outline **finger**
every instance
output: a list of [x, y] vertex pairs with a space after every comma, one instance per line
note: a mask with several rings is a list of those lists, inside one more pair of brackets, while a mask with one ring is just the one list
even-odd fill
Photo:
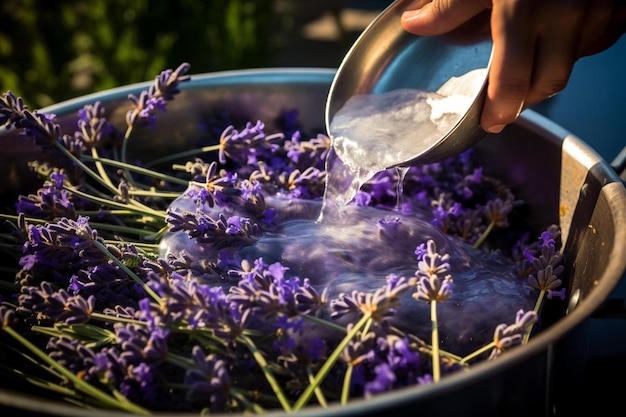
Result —
[[534, 61], [534, 53], [536, 42], [536, 31], [521, 26], [533, 21], [531, 8], [525, 8], [523, 2], [501, 2], [493, 6], [491, 22], [494, 47], [484, 107], [481, 116], [481, 125], [487, 132], [498, 133], [508, 124], [516, 120], [524, 106], [525, 99], [531, 85], [531, 80]]
[[[582, 31], [588, 22], [587, 1], [575, 0], [562, 1], [556, 0], [554, 1], [545, 1], [537, 21], [544, 22], [537, 25], [538, 35], [535, 52], [531, 85], [524, 103], [529, 106], [552, 96], [565, 88], [569, 79], [574, 64], [578, 56], [578, 52]], [[558, 25], [554, 24], [554, 16], [558, 16]]]
[[606, 1], [596, 1], [587, 8], [585, 23], [582, 28], [579, 45], [576, 58], [578, 58], [598, 53], [606, 49], [615, 43], [626, 30], [626, 2], [614, 2], [610, 0]]
[[[417, 35], [429, 36], [434, 35], [439, 35], [451, 31], [472, 18], [488, 7], [480, 0], [435, 0], [425, 4], [418, 2], [409, 7], [413, 10], [408, 10], [403, 13], [401, 19], [401, 26], [408, 32]], [[414, 5], [418, 7], [413, 9]]]
[[577, 50], [576, 39], [560, 32], [546, 34], [538, 40], [536, 49], [530, 88], [525, 99], [525, 105], [529, 106], [537, 103], [556, 94], [564, 89], [568, 82], [576, 57]]

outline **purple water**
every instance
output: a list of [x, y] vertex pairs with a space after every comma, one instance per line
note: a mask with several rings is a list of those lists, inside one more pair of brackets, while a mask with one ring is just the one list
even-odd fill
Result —
[[[341, 214], [320, 219], [322, 201], [299, 200], [268, 196], [266, 204], [277, 209], [278, 217], [282, 219], [279, 229], [265, 232], [260, 240], [237, 251], [238, 256], [251, 260], [262, 257], [265, 263], [281, 262], [289, 268], [289, 274], [310, 280], [320, 290], [327, 288], [330, 299], [343, 292], [374, 290], [383, 285], [388, 274], [412, 277], [418, 266], [414, 248], [432, 238], [438, 249], [450, 253], [451, 274], [454, 281], [453, 295], [445, 302], [438, 305], [442, 347], [464, 355], [492, 340], [494, 327], [501, 323], [511, 323], [519, 309], [532, 310], [536, 296], [525, 281], [514, 275], [512, 261], [501, 255], [473, 249], [458, 238], [445, 235], [430, 223], [426, 214], [417, 211], [407, 215], [392, 211], [350, 204], [341, 209]], [[410, 292], [403, 300], [393, 323], [429, 341], [431, 326], [429, 304], [413, 299]], [[218, 251], [189, 238], [183, 231], [165, 236], [161, 243], [161, 256], [179, 255], [183, 250], [196, 259], [216, 259]], [[171, 208], [178, 210], [195, 210], [195, 203], [188, 197], [184, 195], [172, 203]], [[228, 215], [237, 214], [218, 206], [204, 209], [214, 215], [221, 211]]]

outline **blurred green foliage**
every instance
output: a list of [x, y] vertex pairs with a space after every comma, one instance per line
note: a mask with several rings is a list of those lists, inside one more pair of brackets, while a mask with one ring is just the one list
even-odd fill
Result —
[[101, 90], [131, 83], [149, 80], [165, 68], [176, 68], [181, 62], [190, 62], [192, 73], [265, 66], [273, 49], [271, 36], [279, 20], [274, 14], [271, 0], [187, 0], [165, 1], [131, 0], [0, 0], [0, 91], [10, 90], [22, 97], [31, 108], [38, 108], [66, 99]]

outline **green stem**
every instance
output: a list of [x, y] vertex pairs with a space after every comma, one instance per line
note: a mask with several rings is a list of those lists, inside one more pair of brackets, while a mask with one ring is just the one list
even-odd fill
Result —
[[133, 126], [128, 126], [125, 134], [122, 140], [122, 143], [120, 159], [126, 165], [122, 169], [124, 177], [128, 183], [132, 188], [138, 188], [134, 181], [134, 180], [128, 167], [132, 164], [128, 164], [127, 157], [127, 148], [129, 140], [133, 130]]
[[106, 182], [103, 178], [91, 169], [84, 164], [81, 160], [76, 157], [66, 149], [63, 145], [58, 142], [54, 142], [57, 148], [80, 167], [82, 171], [106, 188], [114, 195], [119, 195], [119, 192], [116, 187], [114, 187]]
[[479, 238], [473, 245], [471, 248], [476, 249], [485, 241], [487, 237], [495, 226], [495, 222], [493, 220], [487, 227], [486, 229]]
[[133, 128], [132, 126], [128, 126], [122, 141], [121, 153], [120, 158], [122, 162], [127, 163], [127, 144], [130, 138], [131, 133], [132, 135]]
[[323, 326], [329, 329], [335, 330], [341, 333], [345, 334], [346, 332], [346, 328], [337, 324], [312, 315], [302, 315], [302, 318], [306, 320]]
[[110, 259], [118, 266], [132, 279], [145, 290], [147, 294], [152, 297], [152, 299], [159, 303], [161, 302], [161, 297], [157, 294], [131, 270], [108, 250], [105, 245], [98, 241], [94, 241], [94, 245], [104, 254]]
[[[92, 146], [91, 150], [92, 156], [90, 159], [95, 162], [96, 168], [101, 177], [108, 185], [111, 190], [117, 188], [114, 186], [103, 165], [99, 160], [99, 156], [96, 148]], [[84, 154], [83, 157], [85, 159], [88, 157]]]
[[341, 404], [344, 405], [348, 404], [349, 398], [350, 387], [354, 366], [350, 363], [349, 363], [345, 374], [343, 383], [342, 387], [341, 398]]
[[350, 342], [358, 333], [371, 319], [371, 314], [365, 314], [355, 325], [339, 344], [326, 360], [316, 375], [314, 380], [303, 392], [294, 405], [293, 411], [298, 411], [307, 404], [316, 389], [328, 374], [339, 358], [341, 354]]
[[461, 359], [460, 363], [465, 364], [469, 362], [471, 360], [488, 351], [489, 350], [493, 349], [495, 346], [495, 342], [492, 342], [476, 350], [470, 354], [466, 356]]
[[251, 410], [255, 414], [262, 414], [266, 411], [259, 405], [253, 402], [249, 401], [243, 393], [236, 389], [232, 388], [229, 393], [236, 399], [243, 404], [244, 404], [247, 410]]
[[134, 216], [137, 214], [136, 211], [132, 211], [127, 209], [114, 209], [108, 210], [100, 209], [98, 210], [82, 210], [78, 211], [78, 215], [89, 216], [87, 217], [99, 216], [103, 214], [107, 214], [117, 216]]
[[129, 194], [132, 196], [146, 196], [160, 198], [174, 199], [180, 196], [182, 194], [179, 192], [163, 192], [152, 190], [129, 190]]
[[[323, 392], [319, 386], [315, 390], [315, 395], [320, 405], [325, 408], [327, 407], [327, 402], [323, 393]], [[314, 383], [314, 376], [313, 376], [311, 367], [307, 364], [306, 369], [306, 370], [309, 381], [310, 384]]]
[[106, 405], [114, 408], [124, 410], [136, 414], [147, 415], [151, 414], [150, 411], [143, 408], [123, 398], [116, 398], [107, 394], [81, 379], [54, 360], [13, 329], [5, 326], [2, 330], [6, 332], [30, 351], [40, 360], [44, 362], [53, 368], [60, 374], [71, 382], [77, 390], [94, 398]]
[[290, 412], [292, 409], [280, 386], [263, 355], [257, 348], [253, 341], [245, 335], [240, 335], [237, 339], [243, 342], [250, 351], [258, 364], [261, 368], [276, 397], [283, 408], [284, 412]]
[[[19, 217], [18, 215], [12, 215], [8, 214], [0, 213], [0, 219], [3, 219], [16, 221], [20, 218]], [[29, 223], [35, 223], [44, 224], [48, 221], [47, 220], [27, 217], [25, 220]]]
[[[542, 289], [536, 301], [534, 308], [535, 313], [539, 315], [542, 304], [543, 301], [546, 293], [546, 290]], [[534, 326], [534, 323], [529, 325], [523, 339], [523, 343], [528, 343], [530, 336], [531, 333]]]
[[125, 210], [130, 210], [140, 214], [149, 215], [165, 219], [166, 215], [164, 212], [155, 210], [132, 200], [127, 203], [116, 202], [110, 199], [102, 198], [67, 187], [64, 186], [64, 189], [88, 200], [107, 206]]
[[187, 185], [188, 181], [183, 179], [172, 176], [166, 174], [142, 167], [111, 159], [105, 158], [94, 158], [86, 156], [85, 155], [85, 159], [96, 162], [135, 172], [148, 176], [159, 179], [164, 180], [168, 182], [183, 185]]
[[431, 303], [431, 313], [432, 335], [432, 352], [433, 374], [433, 378], [434, 382], [438, 382], [441, 378], [440, 371], [440, 365], [439, 342], [439, 336], [437, 314], [437, 303], [433, 300]]
[[[159, 250], [159, 243], [146, 243], [135, 241], [131, 242], [127, 240], [123, 242], [132, 244], [135, 248], [139, 249], [145, 253], [153, 254], [157, 254]], [[104, 242], [111, 245], [116, 245], [122, 242], [118, 240], [109, 240], [105, 239]]]
[[536, 301], [534, 308], [535, 313], [539, 314], [539, 313], [544, 296], [545, 296], [546, 290], [542, 289]]
[[213, 151], [216, 151], [220, 149], [220, 145], [212, 145], [199, 148], [193, 149], [165, 156], [151, 161], [145, 164], [146, 167], [150, 167], [181, 158], [186, 157], [197, 155]]
[[[441, 357], [445, 357], [452, 360], [456, 362], [460, 362], [462, 361], [462, 357], [447, 351], [440, 348], [439, 349], [439, 356]], [[424, 346], [420, 348], [421, 351], [426, 352], [430, 355], [432, 355], [432, 346], [428, 345]]]
[[120, 232], [128, 234], [136, 235], [141, 236], [150, 236], [154, 235], [154, 231], [141, 229], [134, 227], [124, 226], [94, 222], [89, 221], [90, 225], [95, 229], [99, 231], [105, 230], [112, 232]]
[[102, 321], [109, 322], [118, 322], [123, 323], [140, 325], [145, 326], [146, 322], [139, 320], [110, 315], [96, 312], [92, 312], [90, 315], [90, 318]]

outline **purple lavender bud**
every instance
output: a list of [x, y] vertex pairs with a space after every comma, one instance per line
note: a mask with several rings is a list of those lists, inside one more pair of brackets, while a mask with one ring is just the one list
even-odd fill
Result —
[[240, 248], [251, 244], [257, 241], [260, 235], [260, 230], [257, 224], [251, 222], [249, 218], [235, 216], [227, 217], [221, 213], [217, 218], [213, 218], [199, 210], [194, 213], [186, 212], [181, 214], [168, 208], [166, 221], [170, 226], [170, 232], [184, 231], [190, 238], [195, 239], [200, 243], [212, 247], [217, 250], [227, 248]]
[[401, 295], [409, 291], [414, 284], [411, 280], [391, 274], [386, 277], [386, 285], [377, 289], [372, 293], [368, 293], [360, 292], [355, 290], [349, 295], [343, 293], [336, 299], [331, 300], [330, 305], [332, 311], [331, 318], [337, 319], [347, 314], [356, 312], [364, 314], [371, 314], [374, 321], [381, 321], [394, 315], [397, 307], [400, 305], [399, 299]]
[[4, 304], [0, 304], [0, 331], [4, 328], [11, 327], [18, 323], [18, 319], [14, 309]]
[[0, 95], [0, 126], [4, 126], [8, 128], [15, 127], [18, 122], [23, 118], [24, 113], [27, 109], [27, 107], [24, 103], [22, 98], [16, 96], [10, 90]]
[[[105, 109], [98, 100], [93, 105], [89, 104], [84, 106], [81, 110], [78, 111], [79, 118], [77, 121], [77, 126], [78, 130], [74, 133], [73, 138], [76, 144], [80, 144], [81, 148], [85, 148], [89, 149], [93, 147], [99, 147], [103, 145], [106, 140], [112, 138], [118, 133], [116, 128], [108, 121], [105, 115]], [[68, 139], [68, 144], [71, 142]]]
[[132, 104], [133, 108], [127, 112], [126, 119], [128, 127], [139, 127], [154, 126], [156, 122], [156, 111], [165, 111], [167, 102], [173, 100], [175, 95], [180, 94], [179, 83], [189, 81], [191, 76], [185, 75], [191, 66], [187, 63], [183, 63], [175, 70], [169, 69], [161, 72], [155, 79], [154, 83], [146, 90], [142, 91], [138, 97], [132, 94], [128, 97]]
[[230, 395], [231, 381], [228, 369], [228, 363], [223, 359], [213, 354], [205, 355], [200, 346], [194, 346], [192, 350], [192, 357], [194, 362], [194, 366], [186, 372], [184, 382], [190, 388], [187, 394], [187, 400], [202, 407], [209, 407], [212, 412], [224, 412], [230, 400]]
[[448, 262], [449, 254], [440, 255], [436, 250], [435, 242], [432, 239], [427, 241], [426, 246], [427, 251], [418, 263], [418, 269], [415, 274], [418, 279], [417, 290], [413, 296], [415, 299], [427, 301], [437, 301], [442, 302], [450, 297], [452, 289], [452, 278], [448, 273], [450, 266]]
[[45, 148], [49, 147], [61, 138], [60, 126], [52, 121], [56, 119], [55, 115], [42, 113], [35, 111], [31, 113], [30, 111], [24, 111], [24, 118], [16, 123], [16, 127], [23, 129], [23, 136], [35, 138], [35, 143]]
[[528, 276], [528, 282], [535, 288], [542, 290], [555, 290], [563, 283], [558, 277], [565, 269], [562, 263], [562, 254], [556, 248], [553, 238], [542, 239], [542, 245], [538, 257], [533, 257], [531, 262], [532, 266], [536, 272]]
[[375, 378], [373, 380], [366, 383], [364, 389], [364, 396], [369, 397], [390, 390], [393, 386], [396, 381], [396, 376], [389, 364], [385, 363], [379, 363], [374, 369]]
[[507, 350], [515, 346], [520, 345], [523, 341], [523, 337], [528, 331], [528, 327], [538, 321], [538, 315], [532, 310], [524, 312], [523, 310], [519, 310], [516, 315], [515, 323], [511, 325], [501, 324], [496, 327], [493, 339], [495, 346], [490, 355], [490, 360], [499, 356]]
[[20, 195], [16, 204], [16, 209], [17, 213], [23, 213], [25, 216], [48, 220], [53, 220], [60, 217], [77, 218], [77, 212], [74, 204], [70, 199], [70, 194], [62, 187], [66, 176], [58, 172], [53, 172], [49, 175], [52, 181], [45, 181], [36, 194], [31, 194], [26, 196]]

